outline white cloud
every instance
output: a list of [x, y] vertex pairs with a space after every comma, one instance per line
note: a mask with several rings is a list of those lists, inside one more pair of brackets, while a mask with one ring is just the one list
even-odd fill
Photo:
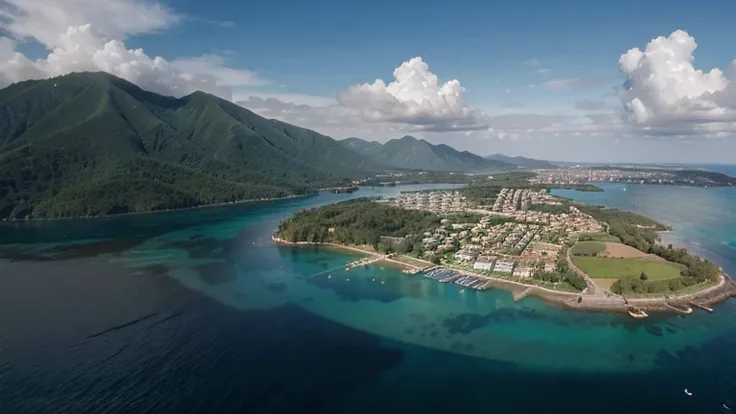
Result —
[[262, 85], [267, 83], [265, 80], [258, 78], [256, 74], [247, 70], [230, 68], [226, 66], [225, 58], [221, 56], [212, 54], [208, 54], [197, 57], [184, 57], [175, 59], [171, 63], [172, 67], [182, 72], [188, 72], [206, 74], [210, 74], [217, 80], [219, 85], [230, 87], [236, 87]]
[[50, 49], [59, 46], [59, 34], [66, 32], [69, 27], [91, 24], [105, 37], [124, 40], [128, 35], [153, 32], [168, 27], [182, 18], [157, 2], [134, 0], [0, 0], [0, 28], [6, 31], [9, 35], [18, 39], [34, 39]]
[[441, 131], [459, 131], [483, 129], [488, 127], [487, 116], [479, 110], [468, 108], [464, 103], [465, 90], [457, 80], [452, 80], [440, 85], [437, 76], [430, 72], [427, 64], [418, 56], [403, 63], [392, 72], [395, 80], [387, 85], [381, 78], [370, 84], [360, 84], [351, 86], [348, 90], [339, 94], [336, 99], [343, 106], [359, 110], [365, 120], [373, 122], [388, 122], [412, 125], [426, 130]]
[[[210, 72], [189, 71], [182, 65], [175, 65], [160, 57], [150, 57], [141, 49], [127, 49], [122, 41], [105, 39], [89, 25], [70, 28], [58, 38], [57, 45], [47, 57], [32, 62], [20, 53], [14, 52], [10, 61], [0, 64], [0, 86], [4, 87], [9, 83], [30, 79], [47, 78], [82, 71], [105, 71], [134, 83], [142, 88], [162, 94], [180, 97], [199, 90], [228, 99], [232, 99], [231, 85], [257, 81], [249, 72], [220, 68], [212, 59], [201, 62]], [[222, 75], [224, 80], [219, 79], [217, 75]]]
[[612, 82], [614, 78], [612, 76], [602, 75], [597, 75], [593, 76], [568, 78], [554, 79], [541, 83], [539, 86], [552, 90], [569, 90], [586, 89], [599, 87]]
[[[238, 90], [233, 93], [233, 101], [240, 102], [247, 102], [252, 99], [257, 101], [265, 99], [273, 99], [284, 103], [296, 105], [303, 105], [315, 107], [324, 107], [337, 105], [337, 100], [333, 97], [318, 96], [292, 93], [265, 91], [257, 90], [259, 91], [244, 89], [246, 90]], [[247, 104], [246, 107], [250, 108]]]
[[622, 93], [622, 99], [631, 119], [637, 124], [646, 125], [662, 125], [666, 123], [680, 123], [680, 128], [687, 128], [689, 124], [736, 121], [736, 88], [733, 83], [736, 78], [736, 60], [729, 68], [731, 79], [721, 70], [716, 68], [706, 72], [693, 68], [693, 53], [697, 46], [694, 38], [684, 31], [678, 29], [668, 37], [659, 37], [651, 41], [643, 51], [638, 48], [631, 49], [619, 58], [619, 69], [630, 78], [625, 85], [627, 90]]

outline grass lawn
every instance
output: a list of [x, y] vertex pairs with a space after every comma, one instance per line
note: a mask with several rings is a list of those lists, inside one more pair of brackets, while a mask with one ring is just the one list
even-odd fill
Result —
[[572, 255], [585, 254], [599, 254], [605, 251], [606, 247], [604, 243], [593, 241], [585, 241], [583, 242], [579, 242], [574, 245], [571, 251]]
[[580, 238], [590, 238], [591, 241], [608, 242], [620, 242], [620, 239], [618, 237], [611, 235], [607, 233], [585, 233], [580, 235]]
[[599, 287], [606, 290], [610, 290], [612, 285], [617, 281], [620, 279], [616, 279], [610, 278], [612, 279], [604, 278], [596, 278], [594, 282]]
[[656, 262], [644, 259], [637, 259], [633, 258], [627, 259], [574, 256], [572, 259], [575, 265], [592, 278], [609, 279], [616, 279], [634, 277], [640, 277], [641, 272], [646, 273], [649, 281], [675, 278], [680, 276], [680, 269], [677, 265], [666, 262]]

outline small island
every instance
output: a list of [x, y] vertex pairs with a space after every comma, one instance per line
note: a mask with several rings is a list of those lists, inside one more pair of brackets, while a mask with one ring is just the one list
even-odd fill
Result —
[[[691, 313], [694, 306], [710, 311], [710, 305], [732, 296], [736, 291], [729, 277], [716, 264], [693, 255], [684, 249], [662, 244], [659, 232], [669, 230], [667, 226], [644, 216], [614, 209], [586, 205], [550, 195], [547, 186], [520, 182], [517, 176], [513, 181], [505, 178], [489, 185], [476, 185], [454, 190], [403, 193], [394, 199], [361, 198], [302, 211], [282, 221], [274, 237], [275, 242], [286, 245], [327, 245], [362, 252], [367, 258], [347, 265], [347, 269], [379, 260], [390, 261], [405, 268], [404, 274], [422, 274], [441, 283], [455, 283], [463, 289], [483, 290], [493, 288], [511, 290], [516, 301], [530, 294], [565, 308], [588, 311], [625, 312], [635, 318], [645, 318], [649, 312]], [[588, 187], [580, 187], [584, 191], [595, 191]]]

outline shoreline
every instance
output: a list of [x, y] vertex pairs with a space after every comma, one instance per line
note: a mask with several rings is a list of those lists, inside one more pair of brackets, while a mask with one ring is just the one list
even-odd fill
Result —
[[84, 217], [66, 217], [44, 218], [14, 219], [4, 219], [0, 220], [0, 226], [4, 223], [31, 223], [36, 222], [59, 221], [90, 220], [94, 220], [130, 216], [177, 212], [226, 206], [231, 205], [245, 204], [285, 200], [308, 197], [319, 194], [316, 191], [315, 193], [277, 197], [258, 199], [252, 199], [218, 203], [205, 204], [197, 206], [172, 209], [146, 211], [121, 213], [104, 215]]
[[[671, 296], [667, 299], [660, 297], [628, 299], [627, 304], [622, 296], [614, 294], [610, 296], [591, 293], [559, 291], [535, 285], [527, 284], [515, 281], [497, 278], [449, 266], [437, 265], [438, 268], [443, 268], [467, 275], [487, 279], [490, 287], [511, 292], [515, 301], [527, 296], [534, 296], [553, 306], [576, 311], [611, 313], [627, 313], [631, 305], [644, 311], [671, 314], [680, 314], [669, 305], [690, 307], [689, 302], [695, 302], [702, 305], [710, 306], [724, 301], [736, 295], [736, 287], [733, 281], [725, 272], [721, 271], [720, 280], [716, 285], [706, 287], [696, 292], [675, 296]], [[279, 238], [273, 235], [272, 240], [275, 244], [285, 246], [323, 246], [360, 253], [370, 256], [381, 256], [378, 253], [360, 248], [332, 243], [312, 242], [290, 242]], [[398, 264], [404, 267], [417, 268], [408, 264], [388, 259], [384, 259]], [[435, 266], [427, 261], [428, 267]], [[420, 259], [411, 259], [424, 262]]]

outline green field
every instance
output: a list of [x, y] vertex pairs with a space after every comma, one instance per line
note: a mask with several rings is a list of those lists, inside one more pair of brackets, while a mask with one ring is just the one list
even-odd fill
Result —
[[594, 241], [586, 241], [582, 242], [579, 242], [574, 245], [571, 251], [572, 255], [580, 255], [585, 254], [589, 255], [594, 254], [599, 254], [605, 251], [605, 246], [603, 243]]
[[581, 270], [587, 274], [592, 278], [613, 279], [632, 278], [639, 278], [643, 271], [650, 281], [677, 278], [680, 274], [680, 268], [676, 265], [671, 263], [655, 262], [644, 259], [630, 258], [631, 259], [608, 258], [604, 258], [584, 256], [576, 256], [572, 258], [574, 264]]
[[588, 241], [609, 242], [614, 242], [619, 243], [622, 241], [617, 237], [607, 233], [585, 233], [580, 235], [579, 239], [582, 243], [582, 241]]

